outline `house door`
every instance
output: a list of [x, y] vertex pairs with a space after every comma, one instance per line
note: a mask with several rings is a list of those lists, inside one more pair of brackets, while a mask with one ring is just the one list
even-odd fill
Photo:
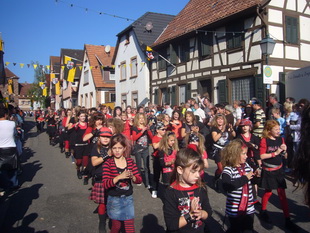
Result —
[[211, 81], [210, 79], [205, 79], [207, 80], [203, 80], [199, 81], [198, 88], [199, 93], [201, 96], [205, 94], [206, 93], [210, 94], [209, 95], [210, 100], [212, 101], [211, 98], [212, 94]]

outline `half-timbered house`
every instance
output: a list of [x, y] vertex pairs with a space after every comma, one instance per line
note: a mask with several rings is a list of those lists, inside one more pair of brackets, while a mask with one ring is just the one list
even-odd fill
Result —
[[[216, 1], [206, 0], [191, 0], [184, 8], [169, 24], [165, 30], [152, 46], [157, 59], [152, 62], [151, 69], [151, 81], [150, 85], [153, 102], [159, 104], [169, 102], [173, 105], [181, 103], [192, 97], [208, 92], [213, 102], [230, 102], [242, 99], [248, 101], [254, 96], [264, 101], [267, 93], [277, 93], [281, 100], [285, 98], [284, 75], [287, 72], [309, 65], [310, 57], [310, 32], [309, 28], [310, 22], [310, 3], [306, 0], [249, 0], [245, 1], [235, 0]], [[272, 54], [268, 57], [262, 54], [261, 43], [269, 35], [275, 42], [275, 47]], [[264, 70], [268, 64], [268, 70]], [[266, 82], [268, 76], [270, 82]]]

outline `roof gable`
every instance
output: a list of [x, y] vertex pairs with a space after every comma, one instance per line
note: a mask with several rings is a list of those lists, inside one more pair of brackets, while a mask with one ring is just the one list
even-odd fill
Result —
[[114, 83], [106, 83], [103, 79], [103, 78], [101, 66], [108, 67], [112, 67], [112, 59], [114, 54], [115, 48], [116, 47], [111, 47], [109, 54], [105, 52], [105, 46], [91, 45], [86, 44], [85, 47], [85, 51], [87, 55], [89, 61], [89, 65], [93, 67], [91, 71], [95, 86], [98, 88], [101, 87], [114, 87]]
[[15, 75], [10, 69], [6, 68], [5, 69], [5, 77], [8, 78], [17, 78], [19, 77]]
[[[160, 35], [166, 27], [168, 24], [175, 16], [171, 15], [151, 12], [147, 12], [117, 35], [118, 39], [116, 47], [116, 50], [112, 62], [114, 64], [117, 53], [121, 37], [122, 37], [128, 33], [132, 30], [134, 33], [136, 37], [140, 47], [147, 45], [152, 45], [155, 41]], [[153, 26], [153, 27], [150, 32], [146, 30], [146, 24], [148, 23], [151, 22]]]
[[29, 83], [19, 83], [19, 94], [21, 97], [28, 96], [28, 93], [31, 88], [32, 88], [33, 84]]
[[153, 45], [155, 46], [164, 43], [177, 37], [181, 36], [198, 29], [223, 19], [252, 7], [256, 6], [264, 0], [225, 0], [190, 0], [189, 2], [183, 9], [169, 24], [166, 29]]

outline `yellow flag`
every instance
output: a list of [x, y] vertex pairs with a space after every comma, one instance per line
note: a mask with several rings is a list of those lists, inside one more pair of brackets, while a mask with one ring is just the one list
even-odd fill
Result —
[[78, 66], [80, 70], [82, 70], [82, 66]]
[[94, 69], [93, 68], [93, 66], [90, 66], [90, 70]]
[[47, 88], [46, 86], [43, 90], [43, 91], [42, 95], [45, 96], [47, 96]]
[[67, 56], [64, 56], [64, 64], [67, 64], [69, 60], [70, 62], [71, 60], [71, 58]]
[[46, 67], [49, 71], [50, 68], [50, 65], [46, 65]]
[[33, 64], [34, 69], [38, 68], [37, 67], [37, 64]]
[[20, 63], [20, 67], [23, 68], [24, 66], [24, 64], [22, 63]]
[[43, 84], [44, 86], [44, 82], [39, 82], [39, 83], [40, 88]]
[[146, 49], [148, 51], [153, 51], [151, 47], [147, 46]]
[[3, 45], [4, 43], [0, 35], [0, 51], [3, 51]]
[[60, 82], [58, 81], [55, 85], [55, 93], [56, 95], [60, 95], [61, 93], [60, 94], [61, 89], [60, 86]]
[[8, 79], [8, 91], [9, 95], [13, 94], [13, 80], [12, 79]]
[[10, 63], [11, 62], [5, 62], [5, 66], [8, 66]]
[[61, 69], [64, 70], [65, 66], [64, 67], [62, 64]]
[[69, 70], [68, 74], [68, 78], [67, 81], [72, 82], [74, 82], [74, 78], [76, 70], [76, 67], [73, 67], [73, 68]]

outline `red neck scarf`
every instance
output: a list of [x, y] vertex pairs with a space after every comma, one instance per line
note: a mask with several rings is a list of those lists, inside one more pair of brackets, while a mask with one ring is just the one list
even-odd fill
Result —
[[[242, 188], [242, 194], [240, 202], [238, 209], [238, 215], [245, 215], [247, 211], [248, 202], [249, 198], [249, 188], [248, 181]], [[242, 176], [246, 174], [245, 168], [245, 164], [242, 164], [241, 167], [237, 167], [238, 173], [239, 171], [240, 176]]]

